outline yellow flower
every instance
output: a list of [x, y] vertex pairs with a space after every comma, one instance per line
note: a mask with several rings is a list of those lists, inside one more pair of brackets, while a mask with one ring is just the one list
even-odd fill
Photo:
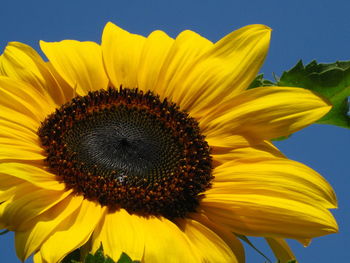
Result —
[[328, 209], [336, 208], [336, 198], [330, 185], [316, 172], [304, 165], [286, 158], [268, 140], [290, 134], [314, 122], [330, 110], [329, 104], [312, 92], [304, 89], [284, 87], [263, 87], [247, 90], [262, 64], [268, 49], [271, 29], [262, 25], [253, 25], [242, 28], [213, 43], [191, 31], [183, 31], [174, 40], [161, 31], [154, 31], [147, 38], [127, 32], [109, 22], [103, 31], [102, 44], [69, 40], [54, 43], [40, 42], [41, 48], [47, 58], [47, 63], [31, 48], [25, 44], [14, 42], [7, 46], [0, 60], [0, 226], [15, 232], [16, 251], [19, 258], [23, 261], [33, 253], [35, 262], [58, 262], [75, 249], [82, 247], [82, 251], [95, 251], [103, 244], [104, 253], [117, 261], [123, 251], [133, 259], [148, 262], [244, 262], [244, 250], [236, 234], [265, 237], [277, 256], [283, 261], [294, 257], [284, 238], [292, 238], [307, 244], [311, 238], [337, 232], [337, 224]]

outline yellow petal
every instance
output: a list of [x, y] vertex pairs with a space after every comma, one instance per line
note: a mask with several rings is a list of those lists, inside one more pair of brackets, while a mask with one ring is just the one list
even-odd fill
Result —
[[19, 138], [15, 139], [15, 138], [0, 138], [0, 160], [1, 160], [0, 164], [4, 162], [9, 162], [12, 160], [41, 160], [45, 159], [45, 155], [41, 147], [33, 143], [24, 140]]
[[23, 127], [25, 129], [29, 129], [31, 132], [36, 133], [40, 125], [38, 121], [27, 115], [19, 112], [15, 109], [12, 108], [14, 107], [7, 107], [0, 104], [0, 110], [1, 114], [0, 116], [0, 120], [5, 122], [8, 123], [10, 122]]
[[[28, 127], [26, 127], [23, 123], [21, 124], [11, 121], [3, 119], [0, 119], [0, 136], [3, 138], [9, 138], [29, 142], [33, 144], [38, 144], [38, 137], [37, 133]], [[21, 120], [16, 120], [19, 121]]]
[[41, 160], [45, 158], [43, 150], [40, 146], [38, 135], [36, 133], [37, 126], [39, 125], [37, 122], [23, 114], [16, 112], [16, 110], [3, 107], [0, 106], [1, 113], [3, 114], [2, 119], [0, 116], [0, 160], [4, 161], [11, 159], [16, 159]]
[[0, 102], [1, 108], [7, 108], [28, 116], [39, 123], [44, 120], [47, 115], [54, 111], [54, 105], [49, 104], [43, 95], [37, 91], [37, 90], [23, 82], [14, 80], [6, 77], [0, 77]]
[[[188, 30], [187, 30], [180, 33], [175, 40], [167, 55], [160, 72], [158, 81], [154, 91], [163, 98], [167, 97], [182, 107], [181, 101], [182, 95], [182, 88], [183, 82], [189, 71], [195, 64], [199, 56], [206, 52], [213, 44], [208, 40], [202, 37], [196, 33]], [[186, 89], [186, 92], [192, 92], [194, 91]]]
[[199, 262], [194, 257], [190, 249], [187, 239], [175, 224], [164, 218], [148, 217], [147, 218], [128, 214], [124, 209], [108, 214], [100, 230], [96, 231], [93, 236], [93, 251], [96, 251], [102, 243], [104, 252], [117, 261], [123, 251], [127, 254], [134, 260], [140, 260], [143, 262], [152, 262], [156, 263], [169, 262]]
[[15, 195], [17, 191], [21, 191], [23, 189], [28, 190], [26, 189], [31, 189], [31, 185], [28, 183], [24, 181], [17, 178], [11, 177], [13, 176], [6, 176], [4, 175], [0, 176], [0, 202], [2, 207], [3, 205], [3, 209], [8, 205], [3, 203], [10, 200], [12, 200]]
[[202, 199], [201, 205], [207, 216], [216, 223], [230, 227], [232, 231], [239, 234], [255, 236], [276, 237], [299, 239], [306, 238], [311, 238], [337, 232], [338, 228], [336, 221], [329, 211], [322, 206], [315, 204], [304, 203], [290, 199], [288, 195], [274, 196], [253, 193], [247, 194], [234, 193], [230, 194], [225, 193], [223, 194], [206, 194], [206, 197]]
[[[178, 224], [182, 226], [181, 227], [184, 233], [188, 238], [190, 242], [190, 246], [193, 252], [192, 253], [196, 254], [199, 258], [199, 262], [238, 262], [235, 256], [230, 248], [218, 235], [208, 228], [199, 222], [195, 220], [189, 219], [178, 220]], [[185, 261], [176, 261], [179, 262], [187, 262]]]
[[41, 254], [42, 253], [38, 252], [34, 254], [33, 258], [33, 262], [36, 263], [47, 263], [45, 262], [44, 262], [41, 256]]
[[188, 69], [186, 73], [177, 80], [181, 95], [181, 107], [189, 111], [194, 116], [201, 116], [203, 111], [207, 108], [211, 109], [227, 101], [248, 87], [257, 74], [266, 56], [269, 44], [271, 29], [263, 25], [250, 25], [235, 31], [220, 40], [198, 59], [192, 67]]
[[13, 186], [17, 186], [15, 185], [23, 182], [22, 180], [15, 177], [3, 175], [1, 175], [0, 178], [0, 191], [3, 191], [8, 189]]
[[206, 192], [218, 194], [223, 193], [227, 194], [231, 193], [239, 195], [249, 194], [274, 197], [279, 198], [283, 196], [288, 199], [311, 204], [315, 203], [326, 208], [336, 208], [337, 202], [333, 189], [326, 180], [315, 171], [308, 167], [300, 163], [291, 160], [280, 158], [273, 158], [269, 157], [265, 159], [263, 159], [249, 162], [249, 158], [242, 158], [235, 161], [229, 162], [217, 167], [214, 171], [215, 178], [213, 187]]
[[25, 135], [27, 134], [24, 134], [16, 130], [11, 134], [12, 129], [6, 129], [6, 127], [1, 127], [0, 125], [0, 128], [4, 128], [0, 133], [0, 144], [3, 145], [13, 145], [27, 147], [38, 146], [38, 138], [35, 138], [35, 140], [32, 140]]
[[17, 138], [12, 138], [0, 137], [0, 143], [1, 147], [14, 146], [20, 146], [20, 147], [32, 149], [39, 146], [34, 143], [19, 137], [16, 139]]
[[109, 22], [104, 29], [102, 37], [102, 49], [104, 65], [108, 76], [114, 87], [119, 88], [120, 84], [128, 88], [137, 88], [137, 76], [139, 69], [140, 60], [145, 38], [139, 35], [132, 34], [124, 30]]
[[275, 255], [276, 259], [280, 261], [278, 262], [285, 263], [286, 263], [291, 260], [295, 260], [295, 257], [286, 240], [279, 238], [265, 238], [270, 247]]
[[71, 87], [76, 87], [79, 94], [84, 95], [88, 93], [86, 92], [107, 88], [108, 84], [108, 79], [103, 68], [101, 47], [99, 45], [93, 42], [81, 42], [73, 40], [65, 40], [60, 42], [47, 42], [41, 41], [40, 46], [52, 65], [57, 71]]
[[213, 160], [216, 166], [228, 162], [232, 161], [249, 162], [255, 162], [261, 160], [280, 158], [284, 158], [285, 157], [271, 142], [265, 141], [260, 144], [249, 147], [237, 147], [239, 148], [219, 147], [211, 146], [212, 150], [212, 154]]
[[106, 214], [104, 218], [101, 222], [100, 230], [94, 232], [92, 239], [93, 240], [93, 244], [92, 248], [94, 253], [102, 244], [103, 246], [104, 253], [111, 257], [114, 261], [118, 261], [123, 251], [130, 256], [133, 260], [141, 260], [144, 252], [144, 234], [142, 229], [140, 226], [141, 223], [138, 216], [129, 214], [123, 209]]
[[1, 216], [2, 221], [7, 225], [7, 228], [12, 230], [14, 229], [18, 230], [29, 220], [41, 214], [49, 209], [59, 202], [67, 197], [71, 192], [71, 190], [67, 191], [55, 191], [43, 189], [38, 188], [32, 185], [33, 186], [27, 186], [23, 189], [18, 189], [12, 200], [4, 208], [3, 212]]
[[235, 256], [238, 263], [245, 263], [245, 255], [244, 248], [241, 242], [232, 231], [214, 222], [209, 220], [203, 213], [195, 213], [190, 215], [191, 218], [199, 222], [204, 225], [210, 229], [220, 237], [230, 248], [233, 252]]
[[0, 143], [0, 162], [8, 162], [21, 160], [26, 161], [30, 161], [32, 160], [36, 161], [40, 160], [40, 161], [45, 159], [46, 157], [43, 153], [42, 149], [38, 146], [37, 145], [33, 145], [29, 147], [24, 147], [20, 145], [8, 145], [10, 144], [2, 145]]
[[38, 250], [43, 242], [47, 240], [61, 223], [68, 218], [76, 217], [79, 208], [83, 200], [83, 196], [73, 196], [71, 195], [47, 211], [31, 220], [27, 223], [33, 226], [25, 231], [16, 231], [15, 236], [16, 252], [18, 257], [23, 261], [27, 259], [32, 253]]
[[23, 81], [28, 83], [40, 93], [43, 94], [48, 101], [58, 106], [66, 102], [66, 97], [63, 91], [53, 76], [45, 63], [37, 52], [29, 46], [18, 42], [11, 42], [5, 49], [4, 53], [1, 60], [2, 73], [11, 78]]
[[226, 149], [226, 151], [230, 150], [233, 148], [249, 147], [252, 143], [248, 137], [247, 139], [247, 136], [235, 134], [236, 135], [218, 136], [208, 136], [205, 138], [211, 148], [220, 150], [222, 149]]
[[153, 31], [148, 37], [145, 41], [143, 49], [141, 55], [138, 73], [138, 87], [145, 91], [149, 90], [157, 92], [155, 89], [159, 78], [160, 71], [171, 47], [174, 41], [174, 40], [162, 31]]
[[12, 162], [14, 163], [0, 163], [0, 177], [11, 177], [20, 179], [29, 182], [38, 187], [50, 190], [61, 191], [65, 190], [65, 184], [59, 182], [57, 177], [53, 174], [42, 169], [29, 164]]
[[301, 129], [313, 123], [326, 114], [331, 108], [328, 102], [316, 95], [311, 91], [299, 88], [279, 87], [262, 87], [245, 91], [228, 102], [220, 106], [200, 120], [200, 125], [204, 134], [209, 138], [213, 137], [218, 139], [235, 134], [240, 134], [249, 138], [250, 140], [258, 142], [265, 139], [270, 139], [288, 135]]
[[201, 262], [199, 256], [193, 250], [190, 239], [179, 227], [169, 220], [161, 217], [158, 218], [154, 217], [148, 218], [141, 218], [142, 220], [139, 227], [144, 228], [145, 238], [145, 248], [143, 260], [145, 262], [151, 262], [158, 263], [169, 262], [173, 263], [182, 262], [194, 263]]
[[76, 249], [80, 247], [88, 241], [96, 226], [104, 215], [105, 208], [103, 208], [97, 203], [86, 200], [84, 200], [76, 216], [72, 216], [63, 221], [53, 234], [44, 242], [41, 248], [41, 253], [43, 260], [51, 263], [58, 262], [64, 258], [68, 254]]
[[54, 77], [57, 82], [59, 87], [62, 89], [66, 99], [66, 102], [70, 101], [70, 100], [78, 95], [84, 96], [86, 94], [81, 89], [77, 90], [77, 85], [73, 86], [75, 87], [70, 86], [68, 82], [59, 74], [50, 61], [49, 61], [45, 63], [49, 69], [51, 73]]

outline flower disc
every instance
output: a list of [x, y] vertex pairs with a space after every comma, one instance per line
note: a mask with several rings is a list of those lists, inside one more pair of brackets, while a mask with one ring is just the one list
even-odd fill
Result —
[[145, 94], [137, 89], [122, 89], [118, 90], [112, 89], [90, 92], [87, 96], [74, 98], [71, 102], [64, 105], [42, 123], [39, 132], [42, 144], [47, 153], [47, 162], [49, 166], [62, 180], [68, 188], [72, 188], [78, 193], [91, 200], [96, 200], [101, 204], [113, 209], [124, 208], [130, 212], [145, 215], [161, 215], [169, 218], [185, 216], [189, 212], [194, 212], [199, 203], [200, 193], [209, 188], [212, 177], [211, 172], [211, 161], [209, 147], [199, 130], [198, 123], [175, 105], [166, 100], [162, 101], [150, 92]]

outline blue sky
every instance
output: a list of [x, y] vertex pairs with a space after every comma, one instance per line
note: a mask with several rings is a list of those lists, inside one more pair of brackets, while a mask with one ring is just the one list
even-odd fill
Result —
[[[132, 0], [128, 1], [108, 0], [101, 1], [85, 0], [63, 1], [2, 1], [0, 21], [1, 26], [0, 37], [0, 50], [1, 54], [8, 41], [18, 41], [26, 43], [38, 50], [38, 40], [55, 41], [66, 39], [90, 40], [99, 42], [102, 30], [107, 21], [112, 21], [130, 32], [146, 35], [157, 28], [163, 30], [173, 37], [185, 29], [190, 29], [199, 33], [212, 41], [216, 41], [235, 29], [248, 24], [261, 23], [270, 26], [273, 30], [270, 52], [261, 71], [269, 78], [273, 72], [280, 76], [282, 71], [290, 68], [301, 58], [305, 63], [315, 59], [321, 62], [333, 62], [337, 60], [350, 60], [349, 46], [350, 36], [350, 22], [349, 18], [350, 2], [345, 0], [326, 1], [318, 0], [299, 1], [251, 0], [244, 1], [230, 0], [221, 1], [217, 0], [168, 1], [154, 0], [140, 1]], [[316, 239], [306, 248], [296, 242], [290, 242], [300, 262], [345, 262], [348, 257], [350, 238], [350, 197], [349, 193], [350, 181], [348, 161], [349, 157], [350, 135], [349, 130], [328, 126], [315, 125], [297, 133], [287, 140], [276, 145], [290, 158], [307, 164], [322, 174], [333, 185], [339, 200], [339, 209], [333, 212], [340, 226], [340, 233]], [[20, 262], [15, 256], [13, 235], [0, 236], [0, 254], [3, 262]], [[247, 249], [247, 263], [264, 262], [264, 259], [250, 249]], [[264, 252], [266, 247], [260, 240], [254, 239]]]

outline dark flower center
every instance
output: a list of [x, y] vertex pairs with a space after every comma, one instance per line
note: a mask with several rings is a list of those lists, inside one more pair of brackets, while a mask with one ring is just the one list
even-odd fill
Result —
[[196, 211], [201, 197], [201, 193], [210, 187], [210, 181], [213, 179], [209, 146], [201, 134], [196, 120], [190, 117], [173, 103], [163, 100], [149, 92], [145, 93], [136, 89], [111, 89], [92, 92], [83, 97], [77, 97], [57, 110], [43, 122], [38, 132], [43, 147], [47, 154], [46, 160], [50, 168], [65, 184], [68, 189], [73, 189], [79, 194], [83, 194], [85, 198], [95, 201], [112, 209], [124, 208], [130, 213], [136, 213], [142, 215], [161, 215], [168, 218], [183, 217], [188, 213]]

